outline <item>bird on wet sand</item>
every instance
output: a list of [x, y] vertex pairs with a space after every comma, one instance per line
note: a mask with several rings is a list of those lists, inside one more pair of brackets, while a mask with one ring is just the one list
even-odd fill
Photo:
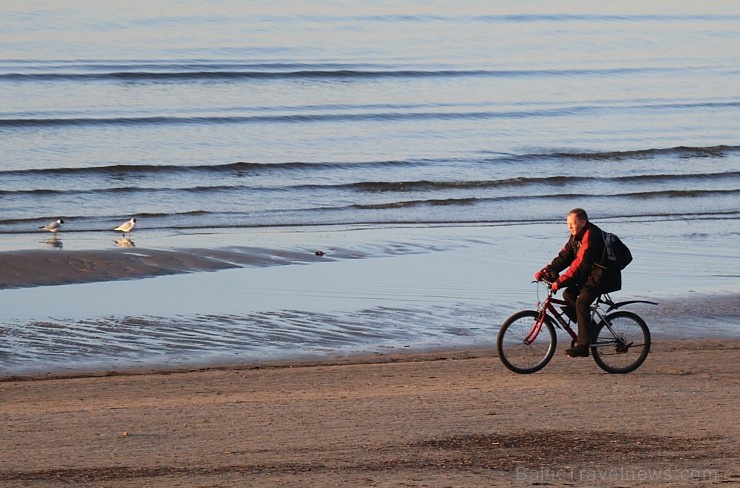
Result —
[[136, 218], [133, 218], [129, 220], [120, 225], [113, 230], [117, 231], [120, 231], [124, 235], [133, 231], [136, 225]]
[[43, 229], [53, 233], [56, 233], [61, 230], [61, 225], [65, 223], [63, 219], [59, 219], [55, 221], [48, 224], [44, 226], [40, 227], [40, 229]]

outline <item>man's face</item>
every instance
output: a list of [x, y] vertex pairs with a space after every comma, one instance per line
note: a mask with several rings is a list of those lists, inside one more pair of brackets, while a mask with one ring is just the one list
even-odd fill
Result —
[[567, 217], [567, 225], [569, 229], [571, 235], [575, 236], [585, 226], [586, 222], [585, 220], [581, 220], [577, 218], [574, 214], [569, 214]]

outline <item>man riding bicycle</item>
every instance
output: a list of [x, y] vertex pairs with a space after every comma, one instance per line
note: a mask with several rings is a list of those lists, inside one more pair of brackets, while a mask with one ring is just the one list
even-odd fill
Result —
[[604, 239], [601, 229], [589, 221], [586, 211], [580, 208], [575, 208], [569, 212], [566, 221], [571, 235], [568, 241], [551, 263], [535, 274], [535, 281], [546, 280], [552, 282], [553, 293], [564, 287], [563, 297], [567, 304], [564, 311], [569, 318], [577, 322], [578, 326], [577, 340], [575, 346], [566, 350], [566, 355], [573, 357], [588, 357], [593, 327], [590, 317], [590, 306], [600, 295], [621, 289], [621, 271], [617, 268], [601, 266], [604, 253]]

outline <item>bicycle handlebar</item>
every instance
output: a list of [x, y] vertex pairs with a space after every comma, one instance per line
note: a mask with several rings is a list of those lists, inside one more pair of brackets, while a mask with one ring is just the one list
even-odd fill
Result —
[[532, 283], [543, 283], [547, 287], [548, 291], [549, 294], [553, 294], [556, 292], [553, 292], [552, 287], [553, 282], [550, 281], [545, 279], [540, 279], [542, 280], [533, 280]]

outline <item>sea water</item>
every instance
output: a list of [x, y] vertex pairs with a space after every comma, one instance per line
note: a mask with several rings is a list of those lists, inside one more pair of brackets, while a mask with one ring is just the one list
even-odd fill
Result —
[[740, 5], [732, 1], [685, 2], [643, 1], [604, 5], [572, 1], [520, 2], [475, 1], [461, 2], [262, 2], [120, 1], [111, 5], [77, 1], [31, 3], [9, 0], [0, 5], [0, 232], [2, 249], [36, 247], [37, 228], [58, 217], [66, 220], [64, 244], [74, 248], [76, 234], [104, 232], [136, 215], [142, 235], [159, 230], [185, 234], [196, 229], [359, 224], [560, 221], [572, 206], [582, 206], [598, 219], [737, 219], [740, 178]]
[[[584, 207], [599, 225], [622, 234], [654, 255], [678, 253], [683, 259], [669, 260], [672, 270], [647, 268], [644, 276], [662, 276], [672, 289], [678, 276], [689, 290], [697, 279], [723, 293], [737, 291], [740, 173], [740, 4], [732, 1], [684, 2], [646, 1], [599, 4], [571, 1], [370, 2], [117, 2], [109, 5], [78, 1], [6, 1], [0, 5], [0, 251], [46, 249], [50, 252], [116, 247], [113, 227], [135, 216], [139, 225], [130, 243], [139, 247], [176, 248], [194, 242], [207, 246], [258, 243], [264, 232], [305, 233], [369, 229], [382, 236], [385, 230], [403, 228], [406, 241], [416, 241], [418, 228], [508, 228], [498, 262], [508, 261], [526, 242], [541, 241], [542, 253], [521, 264], [528, 274], [557, 252], [567, 235], [552, 232], [572, 207]], [[44, 306], [31, 318], [11, 305], [3, 311], [16, 330], [53, 317]], [[442, 249], [466, 249], [465, 233], [451, 232]], [[63, 231], [53, 238], [37, 228], [60, 217], [65, 220]], [[172, 315], [132, 311], [130, 317], [160, 317], [149, 328], [168, 323]], [[65, 319], [84, 320], [85, 308], [57, 316], [64, 334]], [[662, 283], [650, 281], [640, 292], [660, 293]], [[277, 320], [262, 327], [285, 328], [290, 320]], [[717, 260], [725, 264], [722, 277], [713, 272]], [[392, 318], [373, 328], [398, 326]], [[528, 233], [543, 224], [547, 233]], [[485, 241], [501, 244], [494, 233]], [[276, 304], [275, 314], [289, 306]]]

